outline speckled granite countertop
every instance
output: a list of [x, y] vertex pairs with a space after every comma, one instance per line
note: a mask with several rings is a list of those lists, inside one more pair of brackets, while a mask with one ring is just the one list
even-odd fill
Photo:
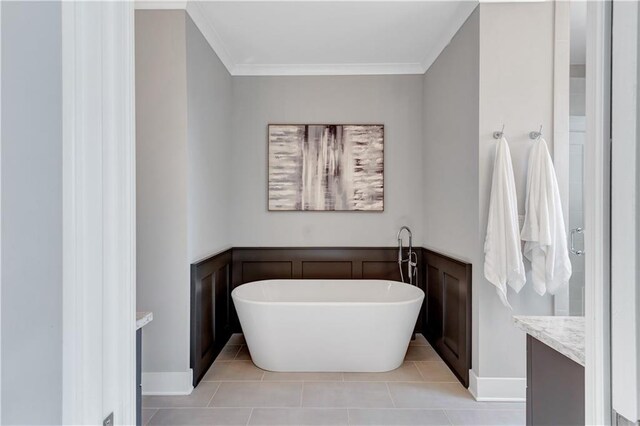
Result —
[[583, 366], [585, 365], [585, 322], [584, 317], [570, 316], [514, 316], [514, 321], [516, 325], [530, 335]]
[[153, 316], [152, 312], [136, 312], [136, 330], [140, 329], [141, 328], [153, 320]]

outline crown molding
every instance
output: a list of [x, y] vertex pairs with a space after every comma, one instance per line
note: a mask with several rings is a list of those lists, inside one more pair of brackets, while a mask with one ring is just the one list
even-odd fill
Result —
[[231, 75], [235, 75], [234, 70], [236, 66], [234, 61], [228, 50], [216, 30], [213, 24], [203, 9], [202, 2], [200, 1], [190, 0], [186, 2], [186, 11], [205, 38], [218, 57], [225, 66]]
[[187, 5], [187, 1], [159, 0], [136, 0], [134, 5], [136, 10], [146, 10], [150, 9], [165, 10], [182, 10], [186, 9]]
[[462, 2], [458, 7], [454, 17], [451, 19], [449, 24], [441, 35], [439, 39], [432, 48], [421, 63], [423, 73], [427, 71], [451, 41], [469, 17], [478, 6], [478, 3], [472, 2]]
[[368, 64], [351, 63], [347, 64], [236, 64], [231, 75], [238, 76], [311, 76], [334, 75], [379, 75], [408, 74], [424, 74], [424, 71], [420, 63], [378, 63]]

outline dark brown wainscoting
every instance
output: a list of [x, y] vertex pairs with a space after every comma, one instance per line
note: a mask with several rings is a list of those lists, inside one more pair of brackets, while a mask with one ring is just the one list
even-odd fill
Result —
[[423, 275], [426, 287], [426, 314], [424, 335], [441, 357], [453, 371], [466, 388], [469, 384], [469, 371], [471, 367], [471, 295], [472, 265], [451, 258], [423, 248]]
[[230, 295], [231, 289], [231, 272], [232, 250], [230, 249], [197, 263], [191, 265], [191, 336], [190, 365], [193, 371], [193, 386], [198, 384], [230, 337], [231, 333], [231, 325], [230, 308], [232, 303]]
[[[400, 281], [396, 247], [312, 248], [233, 248], [191, 266], [191, 366], [193, 370], [194, 386], [198, 383], [230, 336], [231, 332], [242, 332], [230, 295], [233, 288], [248, 282], [267, 279], [382, 279]], [[416, 248], [419, 270], [416, 284], [427, 294], [416, 325], [416, 332], [423, 332], [434, 348], [452, 369], [464, 385], [468, 387], [468, 372], [471, 366], [471, 265], [456, 260], [422, 248]]]

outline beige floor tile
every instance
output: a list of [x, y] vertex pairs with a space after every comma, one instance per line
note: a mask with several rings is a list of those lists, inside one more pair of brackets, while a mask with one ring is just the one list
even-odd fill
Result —
[[340, 425], [348, 425], [348, 411], [344, 409], [306, 408], [255, 408], [250, 419], [249, 425], [258, 426], [280, 426], [291, 425], [300, 426], [321, 425], [325, 426]]
[[422, 334], [418, 333], [417, 333], [415, 339], [410, 341], [410, 346], [430, 346], [430, 345], [426, 339]]
[[354, 426], [367, 425], [387, 426], [406, 425], [450, 425], [449, 421], [443, 410], [431, 409], [432, 410], [424, 409], [349, 409], [349, 424]]
[[258, 368], [250, 361], [223, 361], [219, 362], [215, 362], [204, 376], [203, 381], [226, 381], [247, 380], [251, 380], [253, 381], [262, 379], [264, 371]]
[[242, 345], [236, 355], [235, 359], [238, 360], [251, 360], [251, 356], [247, 346], [246, 345]]
[[246, 344], [243, 334], [239, 333], [234, 333], [230, 338], [227, 344], [230, 345], [239, 345]]
[[406, 362], [398, 368], [389, 372], [377, 373], [344, 373], [344, 381], [375, 381], [379, 382], [398, 381], [409, 382], [418, 381], [424, 381], [419, 371], [414, 362]]
[[231, 345], [227, 344], [221, 351], [219, 355], [216, 357], [216, 361], [227, 361], [232, 360], [235, 358], [241, 347], [241, 345]]
[[263, 379], [265, 381], [343, 381], [343, 373], [323, 372], [277, 372], [265, 371]]
[[476, 408], [480, 409], [485, 408], [491, 408], [491, 403], [478, 403], [461, 384], [457, 383], [389, 383], [390, 393], [397, 408]]
[[304, 387], [302, 405], [304, 407], [359, 408], [370, 408], [374, 407], [385, 408], [389, 408], [393, 407], [386, 383], [376, 382], [364, 383], [366, 382], [305, 382]]
[[453, 425], [468, 426], [476, 425], [483, 426], [495, 425], [524, 426], [526, 422], [525, 410], [446, 410], [446, 413]]
[[174, 409], [161, 409], [151, 418], [150, 425], [170, 425], [174, 426], [193, 425], [226, 425], [224, 426], [246, 425], [251, 413], [251, 408], [201, 408], [185, 409], [178, 408]]
[[443, 361], [423, 361], [415, 363], [424, 380], [428, 382], [456, 382], [459, 381]]
[[434, 349], [429, 346], [409, 346], [407, 352], [405, 356], [405, 361], [432, 361], [441, 360], [437, 354]]
[[167, 408], [190, 407], [207, 407], [211, 399], [219, 386], [219, 382], [201, 382], [192, 392], [190, 395], [170, 396], [143, 396], [142, 402], [143, 408]]
[[299, 407], [300, 405], [303, 384], [299, 382], [222, 382], [210, 405], [216, 407]]
[[159, 410], [157, 409], [148, 409], [144, 408], [140, 411], [142, 411], [142, 417], [141, 419], [142, 425], [146, 426], [149, 422], [150, 420], [153, 416]]

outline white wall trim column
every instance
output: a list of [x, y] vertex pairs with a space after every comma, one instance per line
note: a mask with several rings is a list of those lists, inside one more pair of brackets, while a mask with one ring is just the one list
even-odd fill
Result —
[[611, 3], [607, 1], [588, 2], [587, 11], [586, 101], [586, 129], [584, 181], [585, 263], [585, 382], [586, 424], [606, 425], [611, 422], [610, 385], [610, 264], [609, 260], [610, 246], [610, 206], [608, 201], [610, 194], [610, 113], [609, 109], [610, 89], [610, 67]]
[[612, 407], [616, 412], [634, 423], [640, 419], [640, 364], [638, 360], [640, 353], [640, 292], [638, 288], [639, 248], [638, 198], [640, 185], [638, 178], [638, 113], [640, 109], [638, 103], [638, 78], [639, 8], [637, 2], [615, 1], [613, 5], [612, 84], [612, 123], [611, 224], [611, 381]]
[[133, 4], [129, 2], [62, 2], [63, 86], [63, 405], [63, 424], [99, 424], [113, 411], [115, 424], [135, 424], [135, 196], [134, 35]]
[[[0, 423], [2, 418], [2, 373], [1, 375], [2, 369], [2, 325], [1, 321], [2, 291], [2, 267], [1, 269], [2, 261], [2, 253], [1, 246], [2, 238], [1, 225], [0, 227]], [[0, 42], [0, 219], [2, 214], [1, 190], [2, 188], [2, 166], [1, 168], [2, 160], [2, 83], [2, 43]], [[2, 40], [2, 5], [0, 2], [0, 41]]]

